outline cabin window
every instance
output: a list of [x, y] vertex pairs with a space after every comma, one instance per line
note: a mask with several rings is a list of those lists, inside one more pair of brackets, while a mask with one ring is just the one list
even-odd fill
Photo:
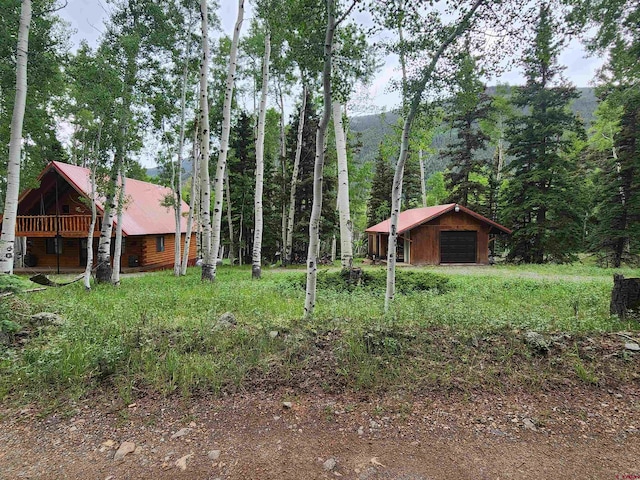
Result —
[[62, 238], [58, 237], [44, 239], [46, 242], [46, 254], [62, 254]]
[[166, 249], [165, 248], [164, 236], [160, 236], [156, 237], [156, 251], [158, 252], [162, 252]]

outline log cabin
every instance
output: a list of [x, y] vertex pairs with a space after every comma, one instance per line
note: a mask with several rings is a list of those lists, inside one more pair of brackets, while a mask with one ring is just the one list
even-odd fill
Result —
[[[452, 203], [450, 204], [411, 209], [400, 213], [398, 223], [398, 238], [397, 261], [414, 265], [471, 264], [486, 265], [490, 263], [489, 244], [497, 234], [511, 234], [511, 230], [463, 206]], [[390, 223], [389, 219], [366, 229], [368, 240], [368, 254], [371, 259], [387, 259], [387, 253]]]
[[[39, 187], [26, 190], [19, 198], [16, 226], [16, 240], [20, 237], [26, 238], [26, 251], [22, 262], [25, 267], [34, 270], [50, 270], [55, 268], [69, 270], [84, 269], [87, 259], [87, 239], [91, 218], [91, 188], [90, 169], [54, 161], [49, 164], [38, 177]], [[173, 267], [174, 261], [175, 231], [174, 208], [163, 206], [164, 199], [172, 193], [169, 188], [146, 182], [127, 178], [125, 184], [125, 207], [122, 214], [123, 243], [121, 261], [122, 270], [155, 270]], [[102, 201], [96, 201], [98, 215], [94, 235], [94, 263], [97, 256], [97, 246], [102, 224], [103, 206]], [[189, 211], [188, 205], [182, 200], [181, 244], [184, 245], [186, 226], [185, 214]], [[189, 264], [195, 264], [196, 258], [195, 234], [192, 234], [189, 255]], [[112, 234], [115, 238], [115, 221]]]

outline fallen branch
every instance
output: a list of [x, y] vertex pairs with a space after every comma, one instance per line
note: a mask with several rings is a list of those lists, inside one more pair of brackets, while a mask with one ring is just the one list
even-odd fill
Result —
[[58, 283], [51, 280], [45, 275], [41, 274], [38, 274], [30, 278], [31, 281], [40, 285], [48, 286], [53, 287], [59, 287], [68, 285], [76, 282], [84, 278], [84, 273], [70, 281], [62, 283]]

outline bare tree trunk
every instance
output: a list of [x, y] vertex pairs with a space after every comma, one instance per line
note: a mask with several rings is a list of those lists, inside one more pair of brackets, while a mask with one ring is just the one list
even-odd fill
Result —
[[[286, 152], [285, 115], [284, 100], [282, 90], [282, 85], [278, 82], [278, 102], [280, 109], [280, 160], [283, 180], [282, 185], [284, 190], [286, 171], [286, 162], [285, 164]], [[284, 257], [287, 234], [287, 207], [284, 200], [284, 196], [283, 194], [281, 209], [281, 262], [284, 262]]]
[[422, 96], [427, 84], [431, 79], [438, 61], [447, 49], [462, 33], [477, 10], [487, 0], [476, 0], [460, 21], [456, 27], [442, 43], [429, 62], [421, 72], [420, 79], [416, 85], [403, 126], [399, 156], [395, 170], [392, 188], [392, 204], [388, 245], [387, 274], [387, 282], [385, 298], [385, 312], [388, 312], [395, 295], [395, 275], [397, 240], [397, 227], [401, 204], [401, 191], [405, 165], [409, 146], [409, 134], [416, 115], [421, 104]]
[[201, 204], [201, 216], [203, 261], [201, 276], [201, 280], [213, 281], [217, 252], [217, 248], [212, 248], [212, 231], [210, 209], [211, 188], [209, 170], [210, 125], [209, 121], [208, 98], [209, 47], [208, 34], [208, 17], [207, 0], [200, 0], [201, 20], [202, 54], [200, 73], [200, 97], [201, 155], [200, 176], [201, 188], [200, 192]]
[[264, 161], [264, 147], [266, 106], [268, 90], [270, 52], [270, 35], [268, 31], [265, 36], [262, 81], [262, 88], [258, 119], [258, 127], [256, 143], [256, 179], [254, 209], [254, 233], [252, 257], [252, 278], [257, 279], [261, 278], [262, 241], [263, 225], [263, 205]]
[[289, 208], [287, 224], [287, 230], [285, 248], [283, 262], [285, 265], [291, 263], [295, 208], [295, 203], [296, 189], [298, 180], [299, 166], [301, 156], [305, 118], [307, 91], [307, 87], [304, 83], [302, 94], [302, 104], [300, 110], [296, 149], [292, 174], [291, 182]]
[[229, 257], [230, 263], [232, 266], [235, 262], [235, 243], [233, 226], [231, 197], [230, 190], [229, 175], [227, 170], [225, 177], [226, 204], [227, 206], [227, 218], [229, 234]]
[[[221, 238], [221, 225], [223, 206], [224, 180], [228, 151], [230, 129], [231, 111], [231, 107], [235, 78], [239, 37], [243, 20], [244, 8], [244, 0], [238, 0], [238, 12], [232, 41], [230, 54], [229, 69], [226, 81], [225, 94], [223, 108], [223, 117], [219, 156], [216, 168], [214, 206], [212, 226], [212, 251], [217, 256]], [[215, 279], [216, 269], [216, 263], [214, 262], [212, 267], [211, 276], [211, 280]]]
[[27, 68], [29, 31], [32, 13], [31, 0], [23, 0], [22, 2], [17, 46], [16, 79], [16, 91], [10, 131], [10, 140], [7, 173], [7, 182], [2, 229], [0, 236], [0, 273], [13, 274], [14, 266], [15, 234], [20, 183], [20, 160], [22, 148], [22, 133], [27, 91]]
[[[111, 175], [109, 181], [108, 191], [104, 205], [102, 226], [101, 231], [98, 248], [98, 262], [96, 276], [97, 283], [106, 283], [111, 282], [112, 278], [111, 253], [111, 238], [113, 230], [113, 224], [116, 211], [115, 196], [116, 198], [116, 188], [121, 159], [116, 158], [112, 167]], [[115, 155], [119, 157], [120, 152]]]
[[91, 276], [91, 272], [93, 265], [93, 239], [97, 217], [96, 196], [97, 196], [96, 177], [96, 168], [97, 166], [94, 160], [91, 170], [91, 221], [88, 232], [87, 241], [87, 260], [84, 277], [84, 286], [87, 291], [91, 290], [90, 280]]
[[188, 71], [188, 59], [185, 59], [182, 82], [181, 101], [181, 118], [179, 142], [177, 156], [177, 178], [174, 197], [175, 201], [174, 207], [175, 219], [174, 275], [179, 277], [182, 271], [181, 264], [181, 238], [182, 234], [181, 230], [182, 204], [182, 176], [183, 154], [185, 134], [186, 94]]
[[353, 263], [352, 234], [352, 224], [350, 216], [349, 182], [347, 161], [346, 140], [342, 119], [341, 102], [333, 101], [333, 119], [337, 154], [338, 174], [338, 204], [340, 227], [341, 262], [342, 268], [351, 268]]
[[418, 152], [419, 154], [420, 178], [421, 191], [422, 201], [422, 206], [427, 208], [427, 196], [426, 187], [425, 168], [423, 156], [423, 151], [421, 147]]
[[327, 24], [324, 47], [323, 90], [323, 113], [317, 129], [316, 140], [316, 151], [314, 169], [313, 202], [309, 226], [309, 242], [307, 258], [306, 292], [304, 310], [304, 319], [312, 318], [315, 308], [317, 271], [317, 258], [319, 246], [320, 220], [322, 205], [322, 190], [327, 128], [331, 115], [331, 63], [333, 39], [336, 27], [336, 21], [331, 0], [327, 2]]
[[125, 187], [126, 183], [125, 174], [125, 167], [121, 163], [120, 170], [120, 184], [118, 194], [117, 217], [114, 254], [113, 264], [112, 281], [113, 285], [119, 285], [120, 283], [121, 260], [122, 252], [122, 222], [125, 199]]
[[332, 238], [331, 249], [331, 261], [332, 263], [335, 262], [336, 258], [336, 248], [337, 240], [335, 235], [334, 234]]
[[181, 275], [186, 275], [188, 265], [193, 223], [197, 204], [196, 200], [198, 196], [197, 191], [197, 187], [198, 183], [197, 174], [199, 168], [198, 161], [198, 151], [197, 146], [198, 130], [198, 126], [196, 123], [193, 145], [192, 168], [192, 177], [190, 201], [190, 207], [187, 222], [187, 226], [185, 234], [185, 239], [183, 253], [183, 257], [181, 265]]

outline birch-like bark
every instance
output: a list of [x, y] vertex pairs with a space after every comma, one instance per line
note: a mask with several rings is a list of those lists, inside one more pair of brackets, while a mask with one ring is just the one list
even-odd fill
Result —
[[409, 146], [409, 134], [414, 120], [421, 103], [423, 93], [427, 84], [431, 79], [438, 61], [450, 45], [460, 36], [479, 7], [487, 2], [487, 0], [476, 0], [470, 9], [462, 18], [456, 27], [443, 42], [421, 73], [421, 77], [414, 90], [410, 105], [403, 124], [400, 151], [395, 170], [392, 188], [392, 205], [389, 232], [387, 267], [387, 282], [384, 308], [387, 313], [395, 295], [395, 277], [398, 219], [401, 207], [401, 191], [405, 165]]
[[312, 318], [315, 308], [317, 273], [317, 259], [319, 244], [320, 219], [322, 206], [322, 190], [327, 128], [331, 115], [331, 62], [333, 41], [336, 25], [336, 21], [331, 0], [327, 2], [327, 24], [324, 47], [323, 88], [323, 113], [319, 123], [316, 135], [316, 151], [314, 169], [313, 202], [309, 226], [309, 242], [307, 258], [306, 292], [304, 310], [304, 319]]
[[333, 119], [337, 154], [338, 174], [338, 205], [340, 228], [340, 246], [341, 262], [342, 268], [351, 268], [353, 263], [352, 236], [352, 224], [350, 216], [349, 182], [347, 160], [346, 141], [342, 118], [342, 108], [340, 102], [334, 100], [333, 105]]
[[[223, 116], [219, 155], [216, 168], [215, 181], [214, 209], [213, 213], [212, 230], [212, 252], [217, 256], [219, 250], [221, 238], [221, 224], [223, 211], [224, 181], [229, 145], [230, 124], [231, 116], [231, 107], [235, 78], [239, 37], [244, 15], [244, 0], [239, 0], [237, 18], [234, 30], [230, 53], [229, 68], [226, 81], [224, 102], [223, 105]], [[216, 262], [213, 263], [211, 280], [215, 279], [216, 269]]]
[[112, 167], [108, 190], [103, 211], [103, 218], [101, 232], [98, 246], [97, 257], [98, 264], [96, 274], [96, 281], [99, 283], [106, 283], [111, 282], [112, 278], [111, 253], [111, 238], [113, 231], [113, 224], [116, 211], [116, 204], [115, 204], [117, 180], [120, 167], [120, 159], [116, 158]]
[[257, 279], [261, 278], [262, 241], [263, 227], [263, 193], [264, 171], [264, 150], [266, 106], [268, 90], [270, 52], [270, 35], [268, 31], [265, 36], [262, 78], [262, 87], [258, 118], [258, 128], [256, 142], [256, 177], [254, 207], [254, 232], [252, 258], [252, 278]]
[[[286, 165], [285, 161], [286, 157], [286, 139], [285, 126], [286, 122], [285, 117], [284, 98], [282, 90], [282, 85], [278, 82], [278, 102], [280, 109], [280, 161], [283, 181], [282, 185], [284, 188], [284, 179], [286, 175]], [[284, 256], [287, 234], [287, 207], [284, 200], [284, 196], [283, 194], [281, 209], [281, 245], [280, 249], [281, 253], [281, 262], [284, 262]]]
[[189, 49], [187, 49], [187, 57], [183, 69], [181, 97], [181, 117], [179, 141], [177, 156], [177, 176], [174, 195], [175, 200], [174, 207], [175, 220], [174, 265], [174, 276], [180, 276], [182, 271], [181, 264], [181, 238], [182, 234], [181, 230], [182, 204], [182, 175], [183, 155], [185, 134], [186, 112], [186, 94], [188, 71], [188, 63]]
[[85, 290], [90, 291], [91, 289], [90, 281], [93, 264], [93, 239], [97, 217], [97, 211], [96, 202], [97, 198], [96, 173], [96, 166], [95, 159], [91, 169], [91, 199], [90, 197], [91, 205], [91, 221], [88, 232], [87, 241], [87, 261], [83, 280], [84, 284]]
[[230, 264], [234, 266], [235, 260], [235, 243], [232, 214], [232, 208], [230, 188], [229, 177], [228, 170], [225, 176], [225, 185], [227, 213], [227, 219], [229, 234], [229, 256]]
[[304, 83], [302, 94], [302, 102], [299, 117], [299, 123], [297, 132], [296, 149], [292, 174], [290, 190], [289, 208], [288, 215], [286, 239], [283, 262], [286, 265], [291, 263], [292, 253], [293, 234], [295, 210], [296, 192], [298, 180], [300, 158], [302, 150], [303, 134], [305, 119], [307, 92], [307, 87]]
[[122, 255], [122, 223], [123, 213], [125, 206], [125, 192], [126, 180], [125, 175], [124, 166], [121, 163], [119, 177], [120, 175], [120, 183], [118, 193], [117, 216], [113, 264], [112, 283], [116, 286], [120, 284], [121, 259]]
[[10, 131], [9, 155], [7, 169], [7, 182], [2, 229], [0, 236], [0, 273], [13, 274], [15, 253], [15, 234], [20, 184], [20, 161], [22, 146], [22, 135], [24, 116], [26, 105], [27, 83], [27, 68], [29, 31], [32, 15], [31, 0], [22, 0], [17, 47], [16, 78], [16, 91]]
[[420, 178], [421, 193], [422, 199], [422, 206], [427, 208], [427, 194], [426, 189], [425, 168], [423, 156], [423, 151], [421, 147], [418, 152], [419, 154]]
[[209, 120], [208, 97], [209, 47], [208, 34], [208, 17], [207, 0], [200, 0], [201, 19], [202, 55], [200, 74], [200, 115], [201, 137], [200, 152], [201, 150], [200, 179], [201, 189], [200, 189], [202, 237], [203, 262], [201, 276], [201, 280], [213, 281], [215, 274], [215, 266], [217, 254], [217, 249], [212, 249], [212, 231], [210, 209], [211, 186], [209, 173], [210, 139], [210, 125]]
[[191, 239], [194, 219], [197, 206], [196, 200], [198, 196], [197, 192], [198, 178], [197, 172], [199, 168], [198, 159], [199, 158], [197, 145], [198, 133], [198, 125], [196, 121], [193, 143], [192, 169], [191, 190], [189, 212], [187, 220], [187, 224], [184, 243], [183, 256], [180, 273], [182, 276], [186, 275], [188, 265]]

